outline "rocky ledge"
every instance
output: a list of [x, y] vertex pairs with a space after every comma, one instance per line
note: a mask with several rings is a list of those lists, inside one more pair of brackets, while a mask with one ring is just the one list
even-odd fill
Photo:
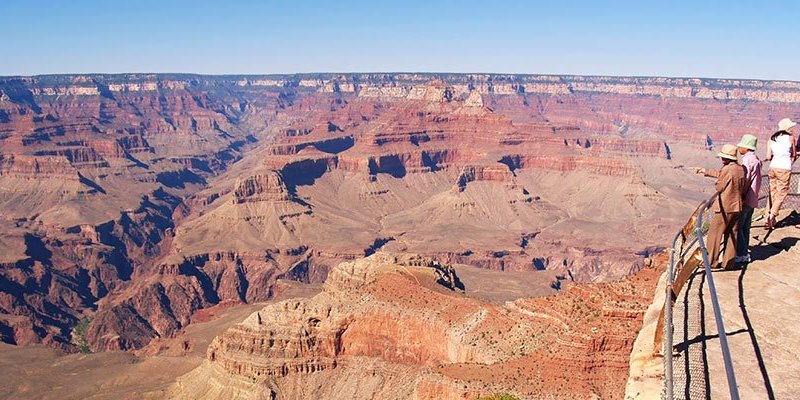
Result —
[[627, 377], [628, 357], [658, 273], [652, 264], [632, 277], [615, 283], [578, 285], [557, 296], [521, 299], [500, 305], [464, 296], [461, 283], [453, 269], [418, 255], [377, 253], [369, 257], [340, 264], [331, 270], [322, 292], [312, 298], [287, 300], [266, 306], [212, 341], [205, 364], [181, 378], [171, 389], [170, 395], [179, 398], [222, 398], [234, 395], [244, 398], [430, 398], [468, 398], [499, 392], [511, 392], [523, 398], [620, 398]]

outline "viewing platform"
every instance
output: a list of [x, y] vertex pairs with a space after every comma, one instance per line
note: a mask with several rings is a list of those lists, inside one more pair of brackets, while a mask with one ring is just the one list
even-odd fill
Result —
[[[800, 330], [795, 329], [800, 312], [800, 248], [797, 244], [800, 237], [800, 229], [794, 226], [785, 226], [772, 231], [764, 242], [759, 242], [768, 234], [761, 226], [763, 220], [753, 223], [759, 228], [752, 233], [759, 240], [751, 239], [752, 262], [742, 269], [733, 271], [715, 271], [714, 276], [740, 395], [741, 399], [800, 399], [800, 386], [796, 383], [800, 373]], [[689, 295], [697, 297], [700, 302], [701, 335], [692, 338], [685, 344], [676, 343], [686, 356], [675, 364], [684, 369], [688, 366], [695, 369], [689, 372], [692, 380], [675, 381], [675, 398], [704, 398], [721, 399], [729, 397], [718, 332], [714, 322], [708, 291], [703, 286], [702, 270], [694, 279], [693, 289]], [[795, 214], [788, 222], [795, 225], [800, 223], [800, 217]], [[699, 376], [698, 382], [692, 381]]]
[[[784, 205], [777, 229], [766, 231], [763, 209], [756, 210], [750, 240], [751, 262], [734, 270], [714, 270], [712, 274], [727, 340], [733, 374], [740, 399], [800, 399], [800, 385], [795, 384], [800, 372], [800, 330], [794, 329], [800, 310], [800, 216], [796, 210], [800, 204], [800, 195], [794, 189]], [[672, 308], [673, 339], [672, 374], [672, 399], [726, 399], [731, 397], [720, 337], [715, 318], [709, 281], [702, 261], [698, 257], [692, 265], [697, 265], [684, 285], [677, 290], [676, 300]], [[656, 291], [655, 300], [645, 316], [644, 324], [632, 352], [630, 373], [625, 399], [650, 399], [667, 398], [668, 374], [665, 369], [669, 357], [654, 354], [654, 339], [659, 315], [664, 305], [668, 273], [664, 273]], [[691, 249], [686, 251], [686, 265], [692, 263]], [[704, 220], [711, 219], [707, 212]]]

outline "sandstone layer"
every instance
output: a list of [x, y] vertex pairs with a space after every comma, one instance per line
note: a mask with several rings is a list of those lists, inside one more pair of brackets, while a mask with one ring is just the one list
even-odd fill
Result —
[[557, 295], [493, 303], [466, 296], [459, 278], [452, 268], [418, 255], [377, 253], [369, 257], [340, 264], [332, 269], [321, 293], [311, 298], [289, 300], [269, 305], [214, 339], [208, 349], [206, 363], [183, 377], [172, 388], [171, 395], [182, 398], [386, 398], [444, 398], [463, 399], [507, 391], [525, 399], [554, 398], [621, 398], [627, 374], [628, 357], [659, 272], [652, 264], [632, 277], [615, 283], [576, 285]]

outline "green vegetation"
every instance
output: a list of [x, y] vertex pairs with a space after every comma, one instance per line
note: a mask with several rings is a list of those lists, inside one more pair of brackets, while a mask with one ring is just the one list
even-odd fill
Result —
[[703, 222], [702, 230], [705, 234], [706, 233], [710, 230], [711, 220], [711, 213], [706, 213], [706, 217]]
[[506, 393], [499, 393], [492, 395], [478, 398], [477, 400], [519, 400], [516, 396]]
[[75, 326], [72, 332], [72, 343], [79, 347], [81, 352], [86, 353], [90, 353], [91, 351], [85, 337], [88, 327], [92, 320], [91, 318], [84, 318]]

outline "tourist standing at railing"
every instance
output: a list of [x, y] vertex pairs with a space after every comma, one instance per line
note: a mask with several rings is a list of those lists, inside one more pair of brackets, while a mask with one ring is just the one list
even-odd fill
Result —
[[768, 150], [766, 160], [770, 161], [769, 178], [770, 193], [769, 202], [769, 212], [767, 222], [767, 228], [772, 229], [775, 227], [776, 219], [789, 190], [790, 184], [792, 165], [797, 158], [797, 151], [795, 147], [795, 138], [793, 134], [796, 124], [790, 118], [785, 118], [779, 121], [778, 126], [779, 130], [771, 136], [768, 146]]
[[750, 263], [749, 243], [752, 219], [754, 209], [758, 207], [758, 197], [762, 182], [762, 163], [756, 154], [757, 144], [757, 137], [748, 134], [743, 136], [738, 145], [739, 154], [741, 155], [740, 164], [744, 167], [745, 173], [744, 201], [738, 223], [736, 247], [736, 257], [735, 262], [740, 263]]
[[714, 213], [706, 241], [711, 267], [716, 269], [722, 250], [722, 244], [724, 240], [724, 256], [721, 262], [721, 267], [727, 269], [733, 269], [736, 253], [736, 234], [739, 218], [744, 202], [743, 197], [745, 186], [745, 169], [737, 163], [737, 146], [726, 144], [717, 155], [721, 160], [724, 166], [719, 170], [699, 168], [695, 171], [711, 177], [717, 177], [715, 188], [718, 194], [713, 200], [711, 208]]

